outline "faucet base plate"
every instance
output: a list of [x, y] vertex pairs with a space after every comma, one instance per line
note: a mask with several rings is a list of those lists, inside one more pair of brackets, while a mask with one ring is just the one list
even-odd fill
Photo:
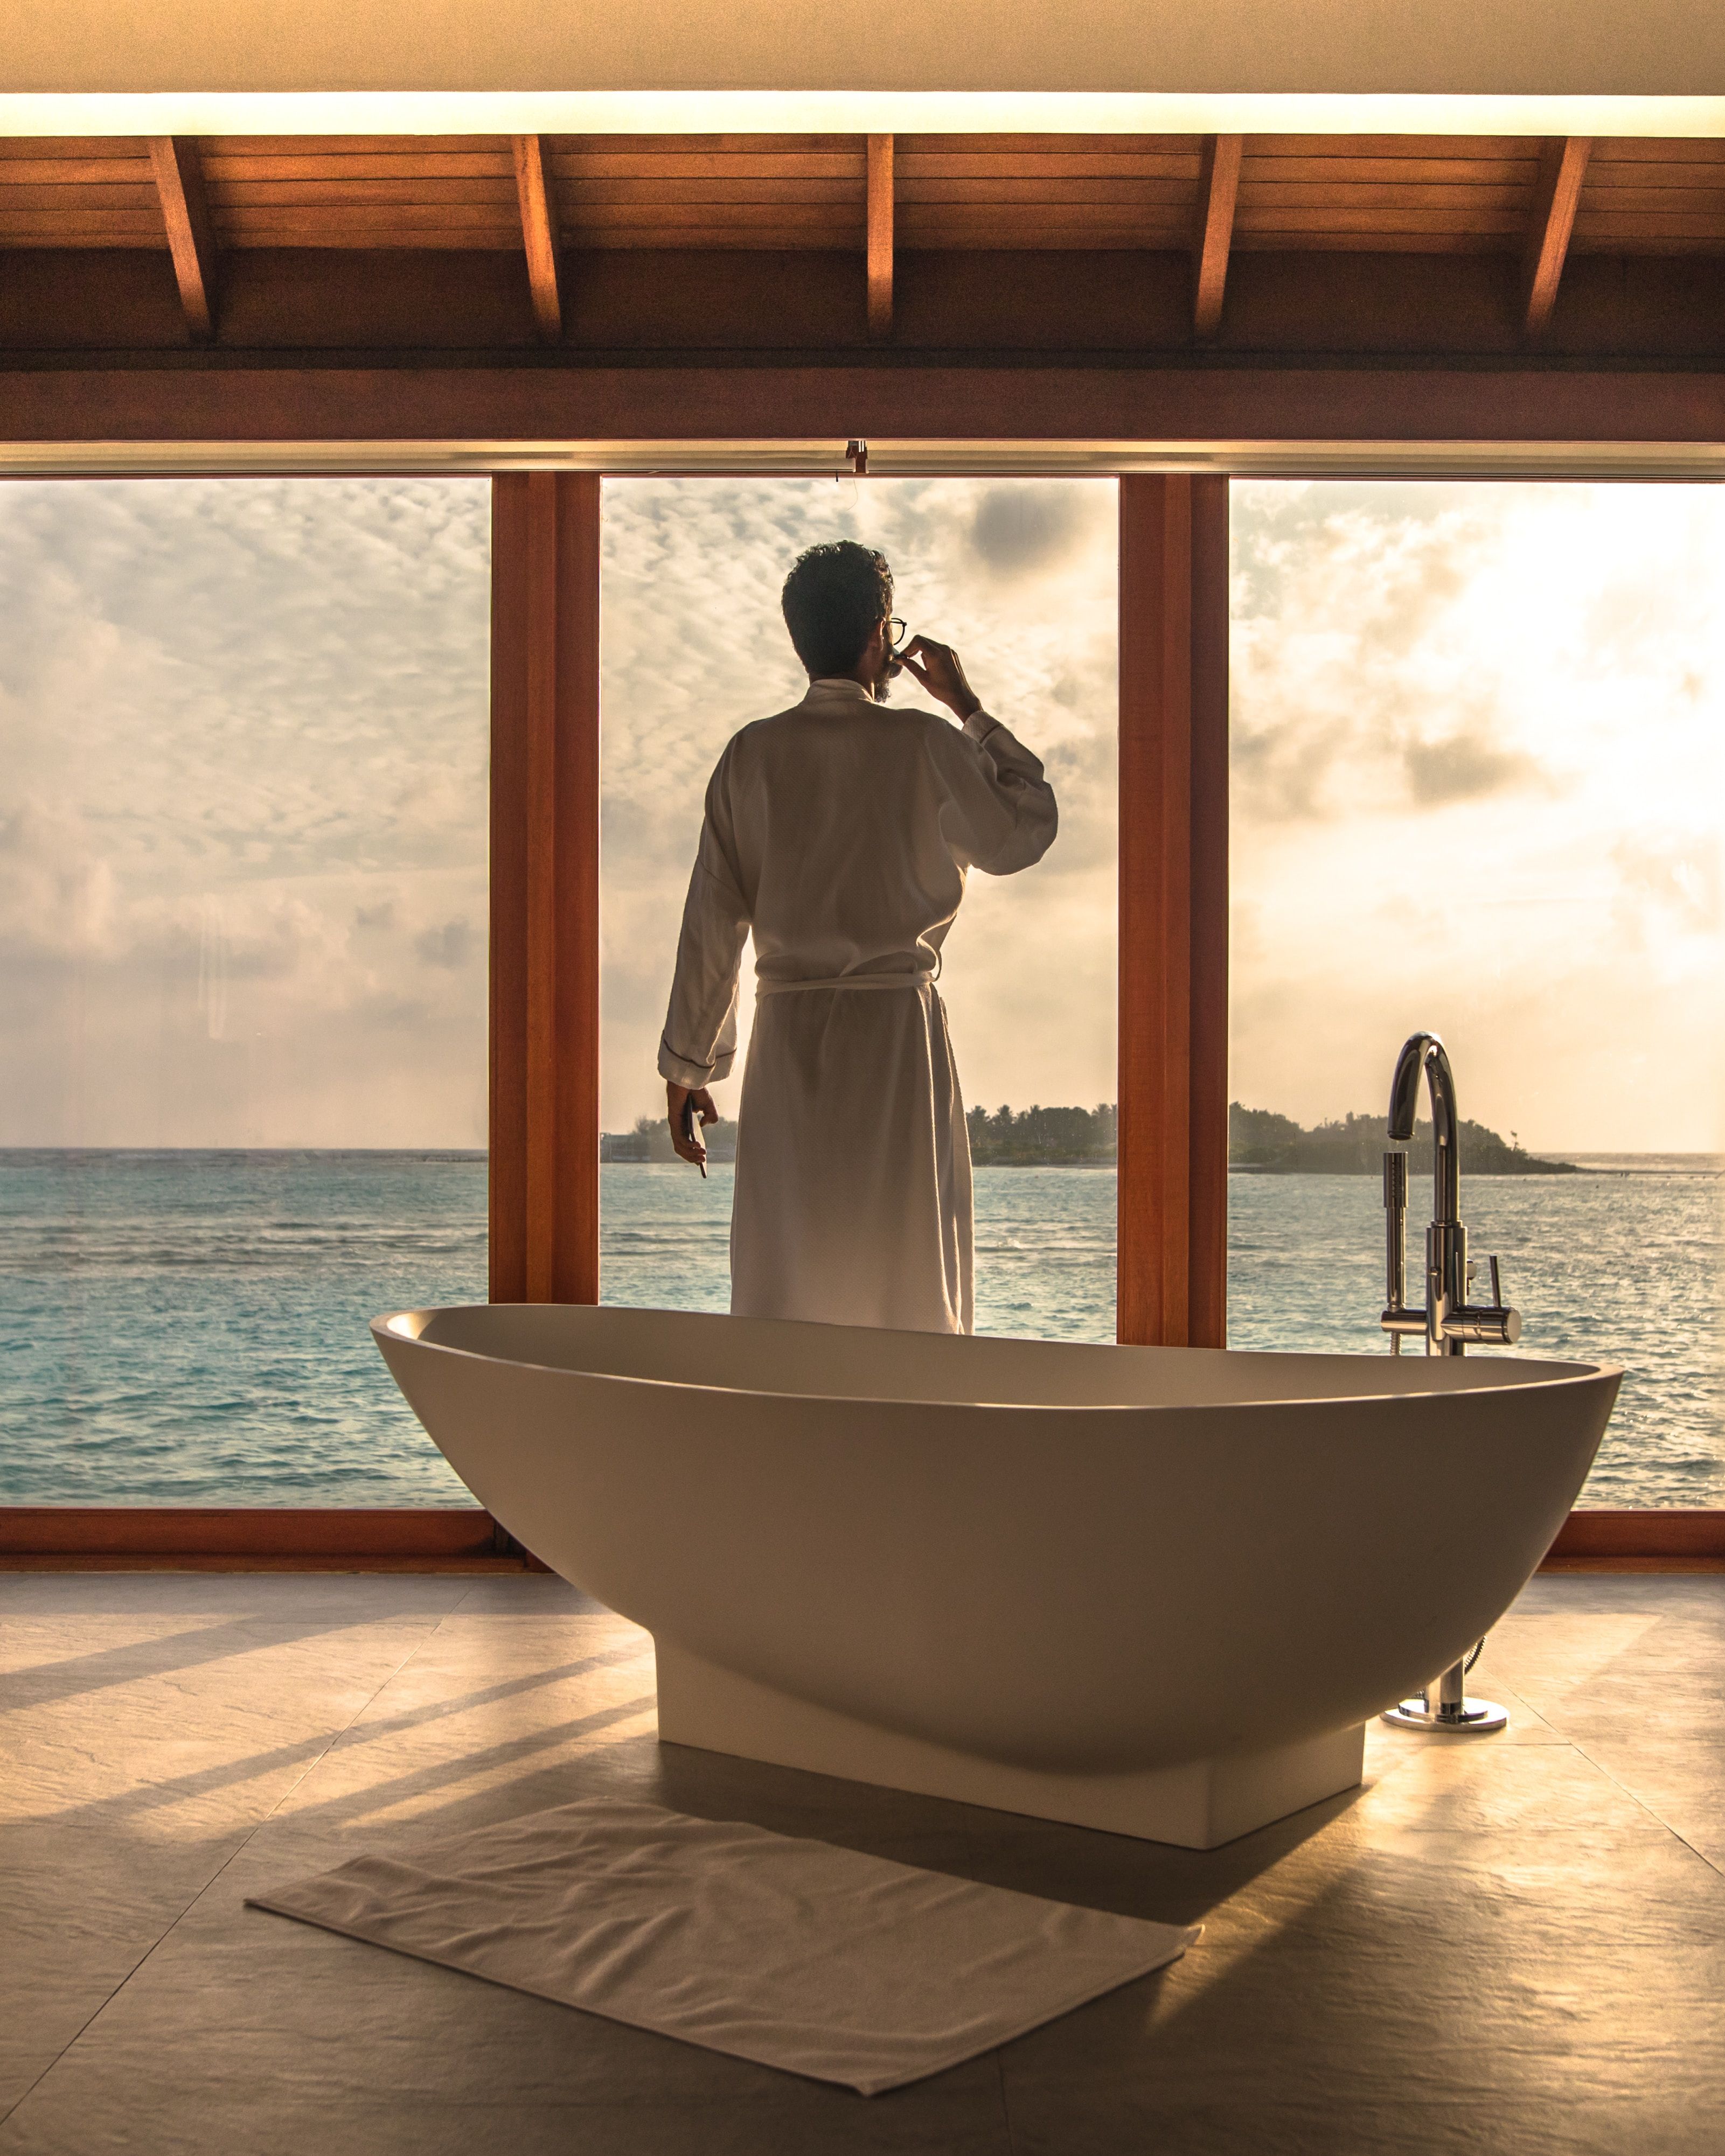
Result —
[[1485, 1735], [1507, 1727], [1509, 1718], [1507, 1710], [1491, 1701], [1467, 1697], [1459, 1704], [1440, 1707], [1417, 1694], [1383, 1713], [1381, 1719], [1394, 1727], [1410, 1730], [1467, 1735]]

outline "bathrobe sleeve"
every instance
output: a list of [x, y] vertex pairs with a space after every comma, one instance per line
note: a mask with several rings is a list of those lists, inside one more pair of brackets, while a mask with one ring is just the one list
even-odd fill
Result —
[[999, 721], [980, 708], [966, 721], [961, 731], [943, 724], [936, 741], [947, 798], [942, 816], [942, 829], [954, 857], [962, 865], [1003, 876], [1025, 869], [1040, 860], [1057, 834], [1058, 814], [1054, 792], [1045, 778], [1042, 763]]
[[730, 791], [733, 773], [733, 746], [727, 748], [709, 783], [703, 824], [684, 912], [667, 1019], [657, 1063], [661, 1075], [693, 1091], [727, 1078], [736, 1054], [739, 965], [751, 923], [737, 865]]

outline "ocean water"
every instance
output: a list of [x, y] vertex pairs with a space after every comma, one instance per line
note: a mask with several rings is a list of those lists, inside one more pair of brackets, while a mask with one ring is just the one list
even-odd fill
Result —
[[0, 1502], [382, 1506], [473, 1502], [399, 1397], [366, 1327], [372, 1315], [427, 1303], [483, 1300], [486, 1278], [486, 1174], [482, 1154], [284, 1152], [0, 1152]]
[[[471, 1152], [0, 1152], [0, 1503], [430, 1505], [471, 1502], [400, 1399], [366, 1330], [369, 1317], [395, 1308], [483, 1299], [485, 1282], [485, 1160]], [[1507, 1294], [1524, 1312], [1526, 1352], [1623, 1362], [1625, 1389], [1584, 1502], [1610, 1507], [1725, 1505], [1725, 1161], [1702, 1156], [1591, 1157], [1582, 1177], [1465, 1179], [1463, 1207], [1476, 1255], [1501, 1255]], [[1382, 1294], [1382, 1209], [1376, 1178], [1230, 1178], [1230, 1337], [1236, 1346], [1385, 1352], [1375, 1322]], [[983, 1169], [977, 1173], [978, 1320], [983, 1332], [1101, 1341], [1112, 1337], [1115, 1177], [1106, 1169]], [[603, 1169], [603, 1281], [608, 1302], [725, 1308], [731, 1169], [718, 1165], [705, 1185], [680, 1165], [615, 1164]]]

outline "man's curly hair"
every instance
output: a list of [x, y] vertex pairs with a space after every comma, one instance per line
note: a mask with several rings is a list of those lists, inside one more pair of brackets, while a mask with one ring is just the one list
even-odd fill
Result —
[[815, 546], [798, 556], [786, 580], [782, 596], [783, 610], [793, 646], [812, 678], [846, 675], [855, 665], [877, 624], [891, 615], [894, 588], [892, 573], [883, 555], [848, 539]]

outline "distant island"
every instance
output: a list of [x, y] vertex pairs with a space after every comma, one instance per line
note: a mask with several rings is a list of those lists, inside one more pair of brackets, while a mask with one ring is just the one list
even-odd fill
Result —
[[[602, 1133], [600, 1142], [601, 1163], [670, 1163], [676, 1159], [665, 1117], [639, 1116], [631, 1132], [622, 1133]], [[737, 1123], [722, 1118], [703, 1131], [702, 1140], [711, 1161], [732, 1162], [736, 1157]]]
[[1103, 1167], [1114, 1165], [1117, 1150], [1117, 1112], [1114, 1104], [1101, 1104], [1094, 1108], [1033, 1106], [1016, 1112], [1005, 1105], [992, 1114], [980, 1106], [969, 1110], [967, 1118], [973, 1162], [977, 1166], [1076, 1165]]
[[[1005, 1106], [993, 1114], [980, 1107], [971, 1109], [967, 1118], [973, 1163], [982, 1166], [1061, 1165], [1111, 1166], [1115, 1159], [1115, 1109], [1111, 1104], [1093, 1109], [1035, 1106], [1018, 1112]], [[601, 1135], [601, 1163], [667, 1163], [676, 1159], [665, 1118], [641, 1116], [631, 1132]], [[737, 1124], [722, 1119], [706, 1130], [704, 1139], [711, 1160], [729, 1162], [736, 1157]]]
[[[1353, 1114], [1307, 1129], [1286, 1116], [1235, 1103], [1229, 1109], [1229, 1166], [1239, 1172], [1276, 1174], [1377, 1174], [1388, 1144], [1386, 1117]], [[1111, 1103], [1091, 1108], [1033, 1106], [1026, 1110], [971, 1108], [967, 1117], [973, 1161], [977, 1167], [1113, 1166], [1117, 1155], [1117, 1109]], [[1492, 1175], [1561, 1175], [1581, 1173], [1574, 1163], [1539, 1158], [1481, 1124], [1464, 1119], [1461, 1126], [1462, 1167], [1466, 1173]], [[670, 1163], [675, 1158], [665, 1119], [641, 1116], [631, 1132], [602, 1135], [600, 1158], [605, 1163]], [[711, 1160], [735, 1161], [737, 1124], [722, 1119], [703, 1134]], [[1420, 1123], [1409, 1149], [1419, 1162], [1431, 1146], [1430, 1125]]]
[[[1353, 1114], [1306, 1129], [1291, 1118], [1270, 1111], [1249, 1109], [1236, 1101], [1230, 1106], [1229, 1163], [1230, 1168], [1261, 1173], [1378, 1174], [1384, 1151], [1390, 1149], [1386, 1116]], [[1509, 1142], [1481, 1123], [1463, 1119], [1460, 1125], [1461, 1160], [1465, 1173], [1492, 1175], [1562, 1175], [1581, 1173], [1573, 1163], [1546, 1160], [1529, 1154], [1512, 1135]], [[1430, 1122], [1418, 1122], [1409, 1150], [1416, 1164], [1430, 1153], [1432, 1135]]]

